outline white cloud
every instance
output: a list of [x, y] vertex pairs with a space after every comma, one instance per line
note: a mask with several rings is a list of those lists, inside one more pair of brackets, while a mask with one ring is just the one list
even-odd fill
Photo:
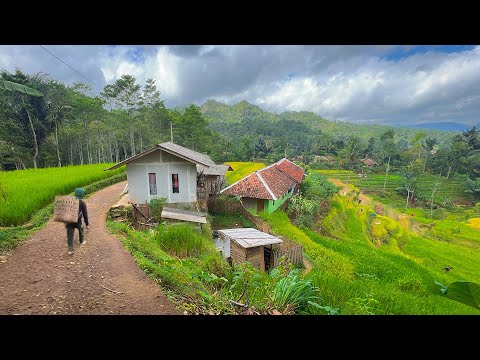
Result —
[[[425, 121], [458, 121], [472, 124], [478, 122], [480, 111], [480, 46], [469, 51], [446, 53], [435, 51], [406, 56], [398, 61], [384, 57], [393, 50], [411, 51], [414, 47], [370, 46], [263, 46], [259, 45], [151, 46], [47, 46], [47, 48], [96, 84], [97, 92], [123, 74], [131, 74], [143, 85], [146, 79], [153, 77], [168, 107], [188, 103], [200, 104], [211, 97], [231, 104], [245, 99], [271, 111], [313, 111], [327, 118], [352, 121], [362, 121], [403, 124]], [[0, 46], [0, 69], [14, 71], [17, 67], [28, 73], [44, 72], [65, 83], [86, 82], [82, 77], [37, 46]]]

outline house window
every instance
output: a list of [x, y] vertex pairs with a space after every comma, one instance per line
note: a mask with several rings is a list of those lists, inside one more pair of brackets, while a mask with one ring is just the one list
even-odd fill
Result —
[[149, 187], [150, 195], [157, 195], [156, 175], [156, 173], [149, 173]]
[[178, 174], [172, 174], [172, 185], [173, 193], [179, 193], [179, 185]]

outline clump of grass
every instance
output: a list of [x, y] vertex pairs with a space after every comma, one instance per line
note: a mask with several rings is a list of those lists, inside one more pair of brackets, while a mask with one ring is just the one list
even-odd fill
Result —
[[158, 245], [167, 252], [174, 254], [179, 257], [186, 257], [199, 255], [208, 251], [215, 251], [215, 247], [212, 241], [199, 233], [189, 224], [178, 224], [167, 226], [159, 226], [156, 231], [155, 240]]
[[301, 277], [299, 273], [301, 269], [294, 269], [289, 272], [287, 276], [279, 279], [273, 290], [273, 306], [283, 314], [291, 314], [295, 313], [300, 314], [305, 313], [306, 308], [312, 303], [317, 303], [320, 299], [318, 291], [312, 283], [311, 279]]

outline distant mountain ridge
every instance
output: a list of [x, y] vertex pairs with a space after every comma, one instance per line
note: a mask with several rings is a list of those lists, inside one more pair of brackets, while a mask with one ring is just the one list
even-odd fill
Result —
[[[289, 111], [278, 114], [265, 111], [258, 106], [251, 104], [246, 101], [242, 101], [233, 105], [229, 105], [210, 99], [203, 104], [200, 109], [209, 122], [212, 129], [223, 134], [228, 134], [232, 127], [236, 129], [243, 123], [257, 124], [264, 122], [272, 124], [278, 122], [287, 121], [300, 122], [313, 131], [321, 130], [322, 132], [342, 135], [346, 137], [351, 136], [357, 136], [366, 140], [371, 137], [377, 137], [389, 129], [395, 129], [396, 133], [407, 138], [411, 138], [419, 131], [419, 127], [409, 127], [374, 124], [370, 124], [352, 123], [340, 121], [334, 121], [326, 119], [312, 112], [306, 111]], [[430, 135], [440, 138], [452, 136], [451, 130], [437, 129], [429, 127], [421, 128]], [[241, 135], [237, 130], [236, 135]]]
[[[472, 127], [469, 125], [460, 123], [452, 122], [435, 122], [431, 123], [426, 123], [411, 125], [409, 127], [428, 129], [431, 129], [443, 131], [464, 131]], [[404, 126], [398, 125], [402, 128]]]

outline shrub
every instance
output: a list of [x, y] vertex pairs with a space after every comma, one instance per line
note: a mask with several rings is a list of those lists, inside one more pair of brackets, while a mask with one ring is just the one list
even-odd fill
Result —
[[154, 198], [150, 200], [149, 206], [152, 212], [153, 217], [155, 221], [155, 222], [159, 223], [161, 220], [161, 213], [166, 203], [167, 199], [163, 197], [159, 198]]
[[317, 289], [315, 288], [310, 279], [303, 278], [299, 275], [300, 269], [293, 269], [287, 276], [282, 278], [277, 282], [273, 291], [273, 304], [275, 308], [284, 314], [290, 314], [297, 313], [302, 314], [307, 306], [320, 300]]

